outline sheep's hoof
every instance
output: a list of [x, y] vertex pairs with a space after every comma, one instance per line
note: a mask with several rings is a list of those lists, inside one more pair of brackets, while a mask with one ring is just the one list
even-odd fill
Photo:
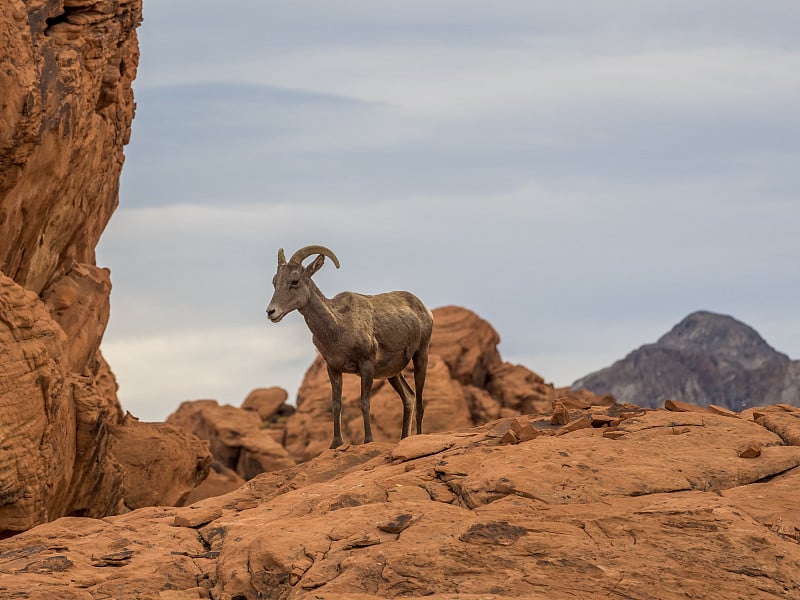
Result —
[[343, 445], [343, 440], [339, 439], [334, 439], [329, 447], [329, 449], [334, 449], [342, 445]]

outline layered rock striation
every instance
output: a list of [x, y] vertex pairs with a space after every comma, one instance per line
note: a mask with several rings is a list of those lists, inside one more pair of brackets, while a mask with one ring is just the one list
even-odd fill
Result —
[[175, 503], [203, 479], [212, 461], [204, 445], [173, 428], [125, 418], [116, 396], [116, 383], [98, 348], [109, 317], [110, 272], [95, 265], [95, 246], [118, 202], [119, 176], [135, 110], [131, 85], [138, 63], [136, 28], [141, 21], [141, 0], [9, 0], [0, 15], [0, 323], [0, 537], [66, 515], [103, 516], [150, 504]]
[[653, 344], [643, 345], [609, 367], [583, 377], [572, 385], [576, 388], [585, 388], [599, 394], [611, 394], [620, 401], [651, 407], [662, 406], [666, 400], [677, 400], [704, 406], [712, 404], [738, 411], [750, 406], [784, 403], [800, 406], [800, 363], [775, 350], [751, 327], [729, 316], [700, 311], [689, 315]]

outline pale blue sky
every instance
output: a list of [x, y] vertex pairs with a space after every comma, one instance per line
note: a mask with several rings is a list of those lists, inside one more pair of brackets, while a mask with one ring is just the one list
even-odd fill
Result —
[[795, 2], [536, 2], [230, 1], [145, 1], [145, 20], [140, 30], [142, 58], [135, 87], [138, 109], [123, 175], [120, 206], [102, 240], [97, 261], [112, 270], [112, 320], [102, 346], [119, 380], [122, 406], [145, 419], [163, 419], [184, 399], [211, 398], [237, 405], [254, 386], [282, 385], [293, 395], [315, 351], [299, 314], [273, 325], [264, 318], [278, 248], [323, 243], [339, 254], [342, 269], [327, 267], [315, 277], [329, 297], [345, 289], [369, 293], [397, 289], [413, 290], [431, 307], [454, 303], [473, 309], [497, 327], [505, 359], [523, 364], [562, 386], [659, 337], [690, 312], [701, 309], [727, 313], [753, 326], [777, 349], [800, 359], [800, 317], [797, 312], [800, 209], [800, 6]]

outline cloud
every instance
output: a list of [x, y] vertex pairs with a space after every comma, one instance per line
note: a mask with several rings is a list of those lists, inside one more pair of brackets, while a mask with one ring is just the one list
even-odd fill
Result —
[[[711, 0], [663, 3], [506, 1], [312, 2], [227, 3], [224, 10], [204, 0], [149, 5], [141, 32], [142, 60], [136, 85], [137, 113], [122, 180], [121, 203], [98, 249], [98, 260], [113, 269], [112, 322], [105, 342], [120, 359], [108, 358], [123, 382], [122, 401], [132, 408], [208, 394], [236, 403], [251, 386], [279, 384], [292, 389], [314, 352], [300, 316], [273, 327], [264, 319], [277, 248], [323, 243], [340, 255], [342, 270], [323, 269], [316, 279], [329, 296], [346, 289], [367, 293], [410, 288], [431, 306], [461, 303], [488, 319], [502, 335], [501, 352], [564, 385], [662, 334], [688, 313], [701, 308], [728, 313], [756, 327], [776, 348], [797, 357], [796, 279], [800, 138], [798, 12], [793, 2], [733, 3]], [[308, 352], [305, 359], [267, 371], [258, 360], [279, 356], [269, 342], [251, 342], [262, 334], [278, 335], [290, 352]], [[151, 374], [165, 361], [178, 376], [158, 384]], [[206, 349], [198, 337], [208, 329], [215, 342]]]
[[250, 391], [256, 387], [280, 385], [286, 388], [293, 398], [304, 373], [316, 355], [309, 339], [300, 340], [311, 336], [299, 331], [300, 324], [287, 322], [282, 328], [262, 329], [251, 327], [244, 328], [223, 324], [216, 328], [208, 326], [200, 330], [122, 338], [117, 341], [105, 339], [102, 351], [112, 365], [119, 384], [118, 394], [123, 406], [141, 419], [150, 421], [163, 420], [184, 400], [215, 399], [220, 402], [239, 406]]
[[[502, 337], [501, 351], [508, 360], [525, 363], [548, 379], [564, 385], [648, 340], [654, 340], [687, 313], [702, 307], [729, 313], [755, 325], [779, 349], [793, 353], [786, 335], [758, 327], [772, 312], [793, 312], [793, 274], [799, 250], [786, 250], [796, 208], [785, 204], [757, 206], [681, 186], [654, 192], [646, 202], [636, 192], [622, 193], [619, 188], [531, 187], [514, 194], [461, 201], [433, 197], [413, 198], [399, 207], [395, 203], [208, 206], [181, 205], [118, 211], [101, 245], [101, 264], [113, 264], [112, 321], [106, 340], [120, 350], [107, 352], [116, 372], [131, 374], [121, 393], [124, 402], [150, 407], [159, 393], [175, 402], [195, 396], [218, 396], [232, 403], [252, 386], [284, 385], [292, 394], [315, 352], [299, 314], [275, 327], [264, 318], [278, 246], [292, 250], [309, 243], [324, 243], [340, 255], [341, 271], [327, 266], [315, 278], [329, 298], [343, 289], [371, 293], [410, 288], [432, 307], [454, 303], [473, 309], [494, 325]], [[251, 339], [275, 333], [298, 361], [274, 364], [275, 347], [254, 345]], [[149, 372], [170, 363], [169, 382], [158, 383]], [[781, 262], [773, 252], [789, 252]], [[209, 343], [199, 341], [209, 330]]]

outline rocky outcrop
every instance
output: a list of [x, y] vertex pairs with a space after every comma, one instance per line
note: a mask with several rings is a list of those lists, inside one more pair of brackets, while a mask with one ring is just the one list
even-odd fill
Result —
[[266, 421], [290, 416], [294, 411], [294, 407], [287, 404], [288, 396], [288, 392], [282, 388], [275, 386], [268, 388], [258, 388], [251, 391], [243, 402], [241, 408], [245, 410], [257, 412], [262, 421]]
[[700, 311], [688, 316], [655, 343], [642, 346], [611, 366], [579, 379], [572, 386], [585, 388], [599, 394], [611, 393], [620, 401], [652, 407], [661, 406], [668, 400], [677, 400], [703, 406], [711, 404], [738, 411], [750, 406], [784, 403], [800, 406], [800, 363], [773, 349], [754, 329], [728, 316]]
[[470, 310], [455, 306], [438, 307], [434, 312], [435, 327], [430, 346], [430, 353], [441, 357], [447, 365], [453, 379], [464, 385], [472, 385], [478, 388], [485, 388], [491, 373], [503, 363], [497, 348], [501, 337], [489, 323]]
[[138, 47], [135, 29], [141, 21], [141, 0], [11, 0], [0, 14], [0, 46], [3, 50], [0, 72], [0, 266], [0, 270], [26, 288], [40, 294], [79, 264], [94, 266], [96, 244], [118, 202], [119, 177], [123, 161], [123, 147], [130, 137], [134, 106], [131, 84], [138, 65]]
[[285, 423], [288, 416], [294, 413], [294, 407], [286, 403], [288, 392], [279, 387], [253, 389], [248, 395], [240, 408], [227, 405], [221, 406], [214, 400], [186, 401], [168, 417], [167, 422], [185, 432], [208, 442], [214, 461], [207, 477], [180, 502], [186, 504], [233, 491], [258, 474], [280, 470], [294, 465], [295, 461], [283, 446], [285, 435]]
[[[453, 306], [434, 309], [434, 328], [424, 395], [425, 403], [423, 430], [428, 433], [447, 431], [483, 423], [501, 417], [551, 413], [555, 400], [574, 395], [570, 390], [558, 390], [524, 366], [504, 363], [497, 349], [500, 338], [492, 326], [469, 309]], [[332, 435], [330, 407], [331, 390], [324, 360], [318, 356], [305, 375], [297, 396], [297, 411], [285, 421], [285, 447], [298, 462], [307, 461], [329, 447]], [[392, 442], [399, 440], [402, 421], [402, 404], [396, 393], [384, 379], [374, 382], [371, 404], [373, 438], [377, 441]], [[343, 430], [345, 439], [358, 444], [363, 440], [363, 422], [359, 406], [360, 380], [357, 376], [344, 374], [343, 379]], [[413, 383], [413, 368], [405, 371], [406, 380]], [[593, 398], [594, 394], [583, 392]]]
[[109, 433], [109, 455], [123, 470], [122, 490], [120, 496], [125, 509], [134, 509], [149, 506], [182, 504], [184, 500], [206, 477], [212, 465], [212, 458], [209, 453], [207, 444], [193, 436], [187, 435], [179, 429], [164, 423], [144, 423], [128, 415], [122, 422], [111, 427]]
[[[54, 598], [320, 598], [332, 600], [379, 598], [588, 598], [793, 598], [800, 595], [800, 514], [795, 497], [800, 480], [800, 448], [750, 418], [691, 412], [641, 411], [620, 416], [617, 426], [583, 428], [561, 434], [528, 417], [504, 418], [473, 429], [410, 437], [397, 444], [346, 445], [285, 471], [260, 475], [232, 493], [180, 508], [147, 508], [103, 520], [64, 518], [0, 542], [0, 587], [3, 597]], [[798, 414], [790, 406], [761, 409], [787, 430]], [[510, 444], [508, 432], [516, 426], [519, 431], [535, 428], [537, 434]], [[740, 453], [743, 445], [759, 448], [757, 456]]]
[[70, 514], [100, 517], [127, 509], [156, 504], [179, 502], [207, 474], [211, 461], [207, 449], [195, 440], [162, 424], [146, 424], [122, 417], [116, 398], [103, 395], [100, 390], [115, 393], [113, 378], [99, 355], [79, 372], [71, 371], [75, 359], [70, 356], [70, 339], [35, 293], [25, 290], [8, 277], [0, 276], [0, 428], [3, 452], [0, 462], [0, 535], [25, 530], [37, 524]]
[[[220, 405], [214, 400], [184, 401], [176, 411], [168, 417], [167, 423], [208, 442], [214, 461], [226, 469], [230, 469], [246, 480], [264, 472], [279, 470], [296, 464], [285, 449], [264, 426], [264, 422], [258, 412], [226, 405]], [[277, 414], [282, 402], [274, 408]], [[218, 467], [217, 472], [223, 472]]]
[[9, 0], [0, 15], [0, 361], [0, 538], [64, 515], [103, 516], [146, 505], [179, 502], [211, 467], [208, 452], [195, 440], [166, 426], [125, 419], [116, 395], [116, 381], [98, 349], [109, 317], [110, 272], [96, 266], [94, 248], [118, 202], [119, 175], [134, 113], [131, 85], [139, 59], [135, 29], [141, 21], [141, 0]]

